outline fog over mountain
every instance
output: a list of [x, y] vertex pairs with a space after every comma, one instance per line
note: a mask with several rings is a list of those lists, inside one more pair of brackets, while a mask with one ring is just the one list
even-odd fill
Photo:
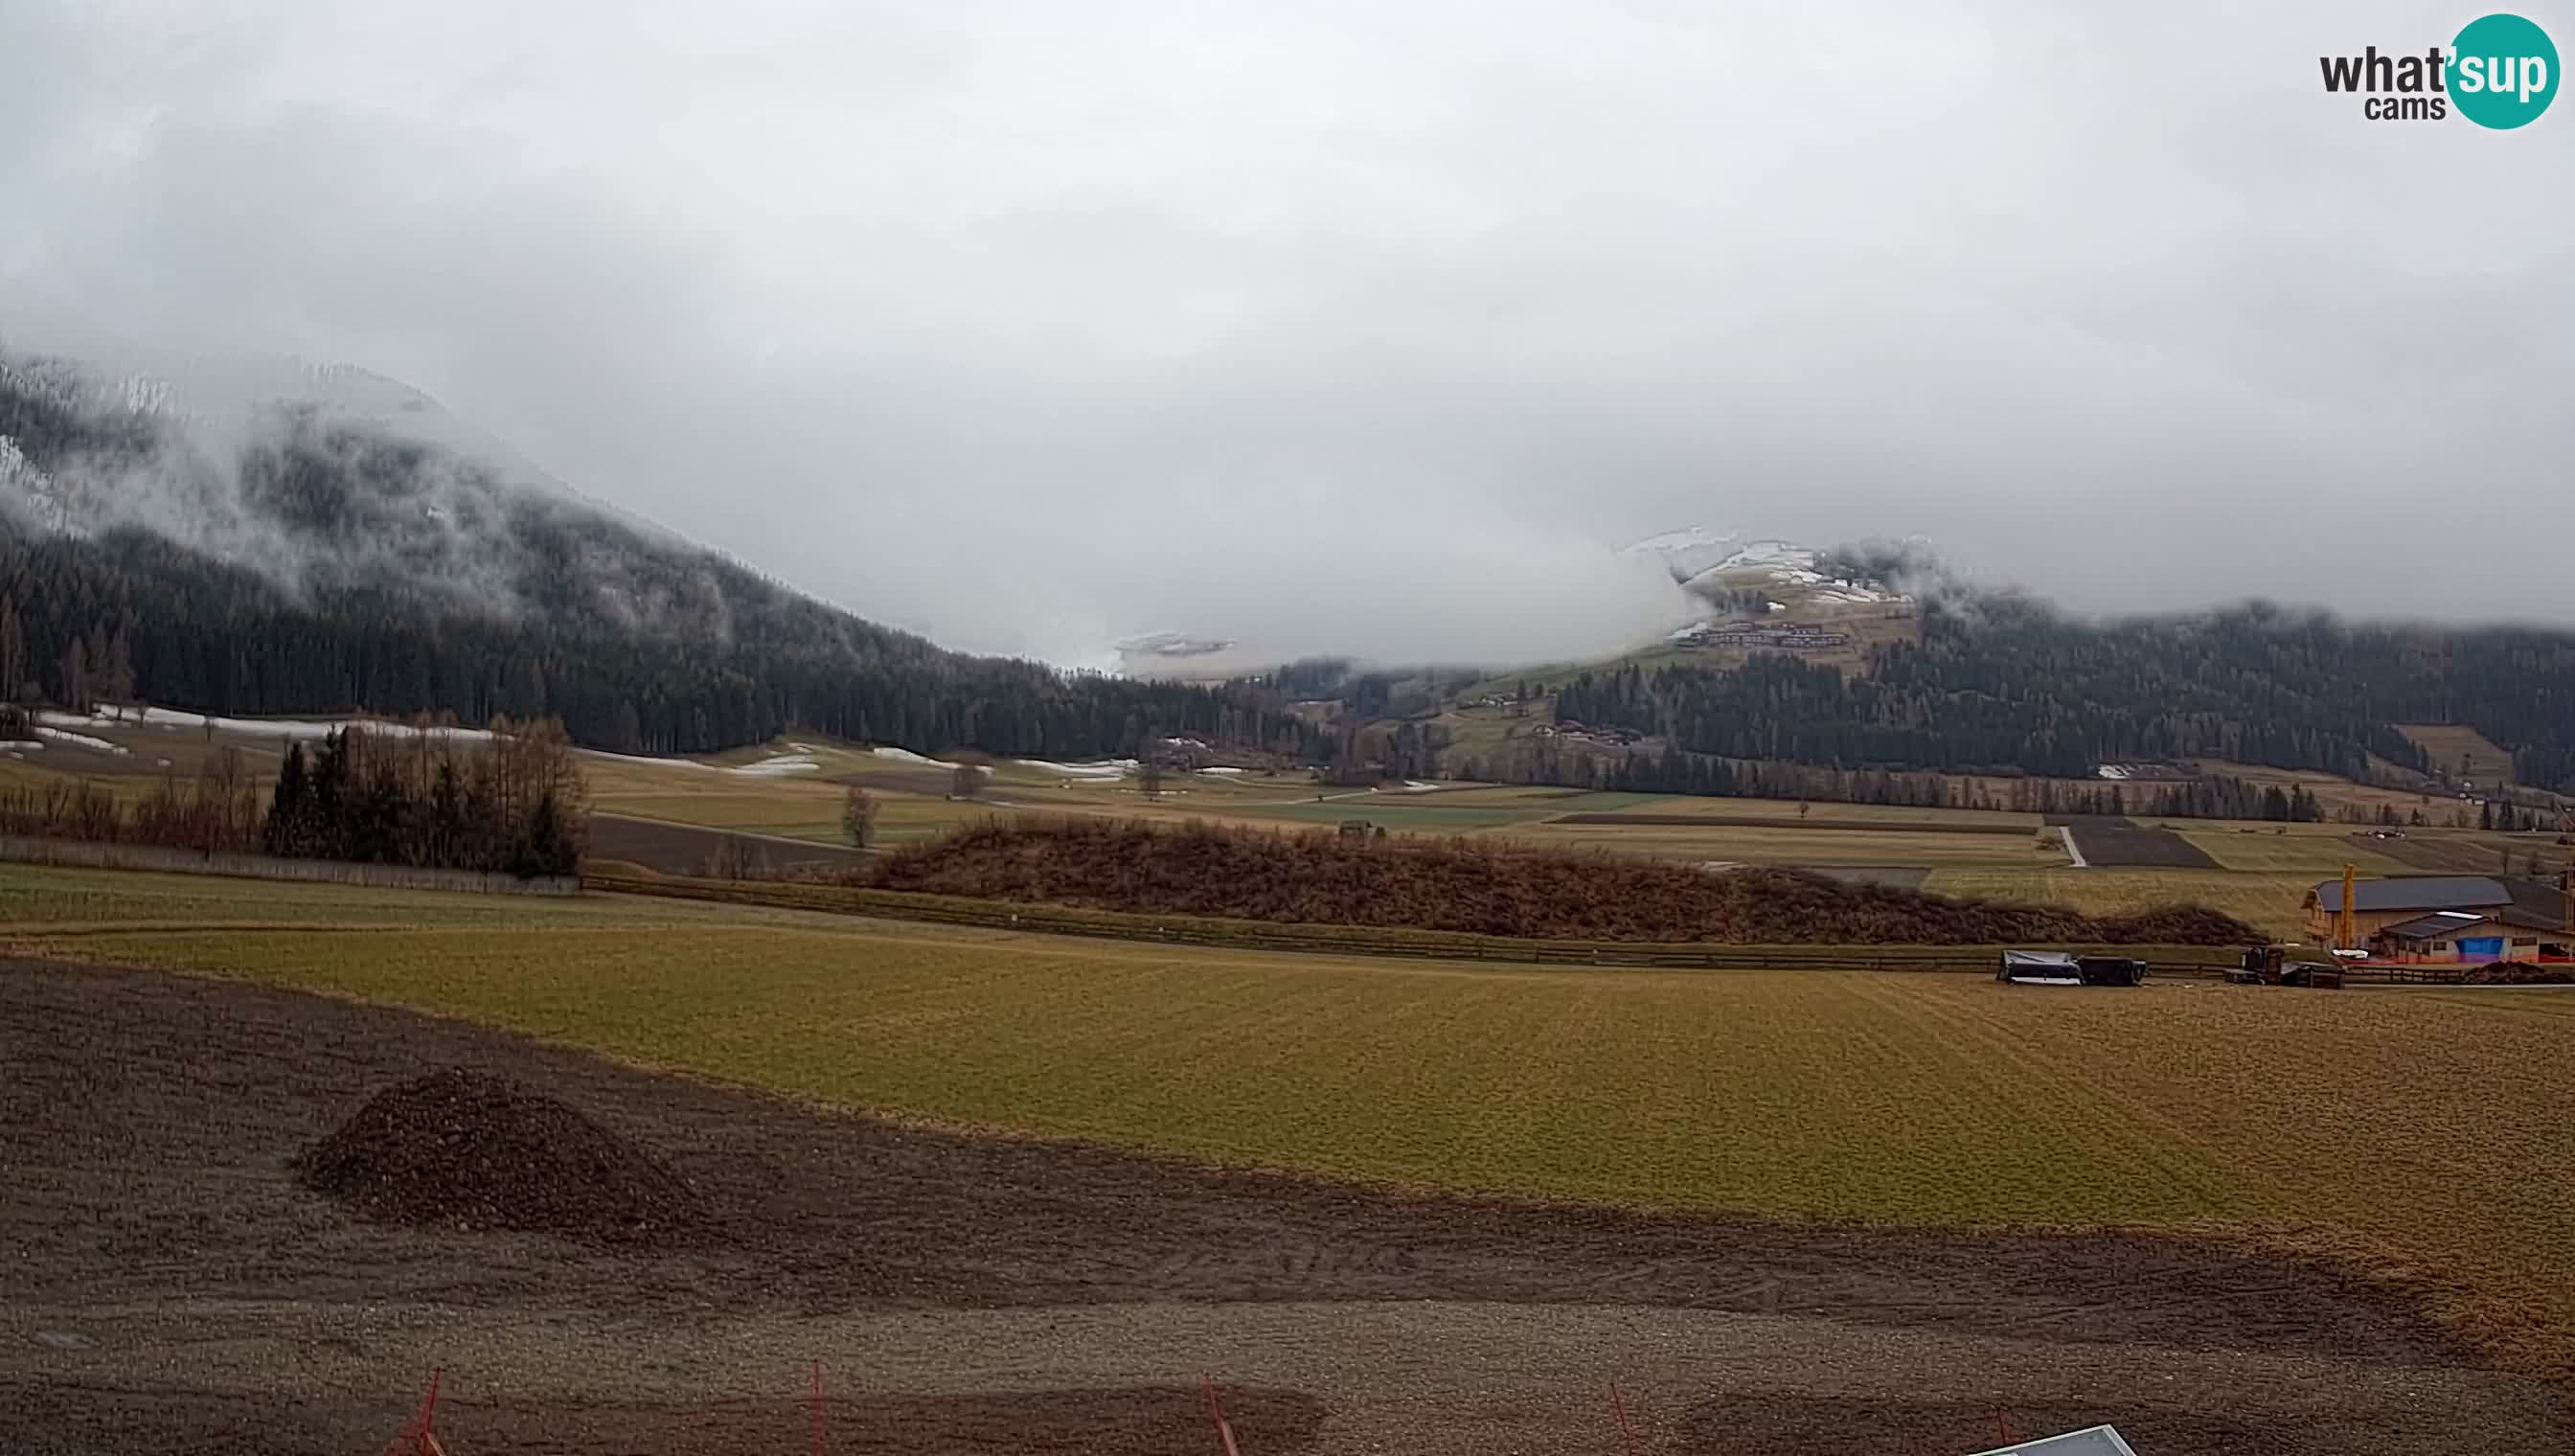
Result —
[[2422, 12], [2392, 5], [2005, 10], [1974, 4], [1703, 10], [1645, 5], [862, 5], [638, 13], [604, 5], [228, 3], [181, 9], [33, 0], [0, 13], [0, 340], [84, 358], [294, 359], [355, 368], [423, 394], [517, 465], [945, 646], [1099, 663], [1119, 641], [1162, 630], [1288, 654], [1355, 650], [1394, 660], [1582, 657], [1669, 626], [1672, 585], [1618, 550], [1684, 526], [1809, 544], [1922, 535], [1964, 567], [2097, 611], [2186, 607], [2258, 594], [2364, 614], [2563, 619], [2575, 346], [2575, 124], [2373, 126], [2316, 87], [2316, 54], [2425, 39]]

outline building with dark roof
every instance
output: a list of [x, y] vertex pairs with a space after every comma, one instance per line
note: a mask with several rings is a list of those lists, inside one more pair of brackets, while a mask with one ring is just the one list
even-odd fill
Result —
[[2477, 910], [2440, 910], [2424, 916], [2391, 924], [2373, 932], [2369, 937], [2372, 953], [2383, 958], [2444, 961], [2502, 959], [2508, 954], [2510, 935], [2495, 913]]
[[[2474, 911], [2499, 912], [2513, 903], [2513, 896], [2497, 879], [2481, 876], [2403, 876], [2358, 880], [2354, 887], [2354, 930], [2364, 942], [2388, 927], [2440, 911]], [[2338, 879], [2320, 881], [2303, 896], [2306, 934], [2317, 943], [2332, 944], [2342, 906], [2342, 882]]]
[[2368, 937], [2373, 956], [2402, 960], [2471, 961], [2507, 958], [2525, 960], [2564, 952], [2564, 938], [2557, 917], [2537, 915], [2509, 905], [2501, 910], [2443, 910], [2383, 927]]

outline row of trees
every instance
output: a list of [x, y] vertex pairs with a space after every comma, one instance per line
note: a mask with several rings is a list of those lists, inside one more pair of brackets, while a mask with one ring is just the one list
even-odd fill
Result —
[[262, 820], [261, 795], [257, 778], [238, 749], [229, 747], [208, 757], [193, 780], [167, 771], [141, 794], [121, 797], [97, 781], [57, 778], [0, 789], [0, 831], [30, 835], [183, 848], [204, 852], [244, 852], [259, 849]]
[[0, 789], [0, 831], [217, 852], [263, 852], [276, 855], [539, 875], [576, 873], [582, 853], [587, 808], [584, 784], [562, 728], [554, 723], [517, 724], [504, 720], [480, 734], [432, 725], [358, 727], [328, 734], [309, 754], [302, 743], [290, 744], [268, 794], [238, 747], [207, 753], [193, 780], [166, 771], [143, 792], [121, 795], [99, 781], [58, 778]]
[[308, 758], [301, 743], [289, 745], [264, 822], [261, 846], [271, 854], [513, 873], [524, 877], [576, 873], [581, 856], [587, 808], [583, 781], [560, 724], [515, 724], [502, 720], [483, 735], [429, 727], [332, 731]]

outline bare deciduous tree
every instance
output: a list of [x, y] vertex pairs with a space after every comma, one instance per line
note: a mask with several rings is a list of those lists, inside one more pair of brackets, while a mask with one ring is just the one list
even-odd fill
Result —
[[706, 864], [706, 873], [711, 877], [723, 879], [764, 879], [777, 877], [766, 846], [740, 834], [725, 834]]
[[854, 783], [846, 787], [842, 812], [842, 824], [846, 835], [854, 847], [866, 848], [873, 836], [877, 810], [875, 798], [863, 787]]

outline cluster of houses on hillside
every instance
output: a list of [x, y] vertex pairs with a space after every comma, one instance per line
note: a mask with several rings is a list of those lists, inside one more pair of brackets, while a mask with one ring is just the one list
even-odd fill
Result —
[[1587, 726], [1575, 720], [1558, 719], [1553, 725], [1537, 725], [1531, 730], [1537, 737], [1551, 737], [1566, 741], [1615, 746], [1631, 745], [1646, 736], [1635, 729], [1614, 726]]
[[1812, 626], [1761, 627], [1741, 622], [1707, 622], [1691, 624], [1669, 634], [1667, 641], [1677, 647], [1706, 650], [1811, 652], [1845, 648], [1852, 642], [1850, 634]]

